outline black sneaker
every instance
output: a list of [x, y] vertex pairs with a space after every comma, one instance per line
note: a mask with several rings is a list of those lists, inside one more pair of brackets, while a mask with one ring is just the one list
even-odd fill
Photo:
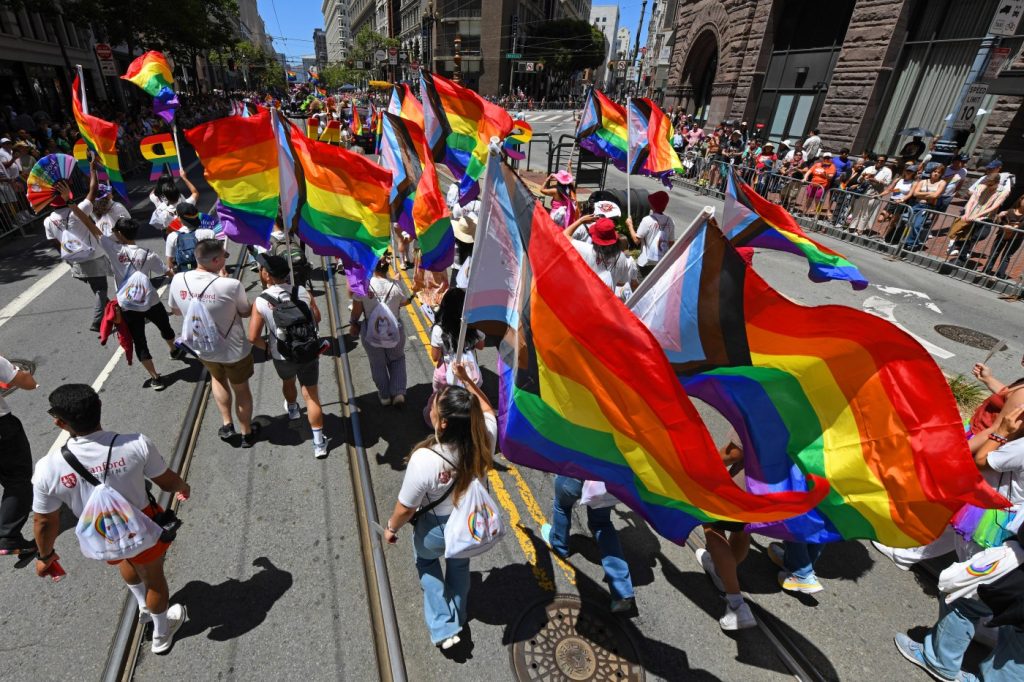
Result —
[[229, 423], [221, 426], [218, 430], [218, 437], [223, 441], [227, 441], [233, 438], [236, 434], [233, 423]]
[[630, 598], [618, 599], [612, 599], [610, 609], [613, 614], [627, 614], [636, 611], [636, 605], [635, 598], [629, 597]]
[[143, 385], [143, 388], [151, 388], [156, 391], [163, 391], [166, 387], [160, 376], [155, 378], [151, 378], [146, 380]]
[[180, 361], [186, 358], [187, 353], [183, 347], [179, 346], [175, 346], [175, 348], [169, 352], [169, 357], [173, 360]]
[[95, 322], [90, 326], [90, 331], [95, 332], [99, 332], [100, 330], [100, 322]]
[[27, 540], [18, 536], [17, 538], [8, 538], [0, 540], [0, 555], [30, 555], [37, 553], [37, 548], [34, 540]]
[[251, 448], [256, 442], [260, 428], [260, 425], [256, 423], [252, 423], [250, 433], [242, 435], [242, 439], [241, 448]]

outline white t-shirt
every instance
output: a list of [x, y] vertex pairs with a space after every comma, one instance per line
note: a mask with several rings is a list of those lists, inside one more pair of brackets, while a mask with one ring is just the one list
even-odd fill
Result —
[[[173, 260], [179, 232], [186, 233], [190, 233], [193, 231], [188, 227], [183, 225], [178, 231], [173, 231], [168, 234], [165, 243], [165, 257]], [[212, 229], [206, 228], [200, 228], [195, 230], [196, 242], [210, 239], [216, 239], [216, 234]]]
[[154, 192], [150, 192], [149, 199], [154, 207], [149, 223], [154, 226], [165, 231], [172, 221], [177, 217], [176, 206], [159, 197]]
[[[118, 243], [108, 236], [103, 235], [100, 239], [100, 244], [106, 254], [114, 272], [116, 288], [120, 290], [128, 276], [138, 270], [151, 279], [165, 275], [169, 272], [166, 265], [157, 253], [136, 245], [127, 245]], [[160, 302], [155, 288], [151, 288], [144, 305], [148, 309]]]
[[812, 135], [805, 140], [803, 144], [803, 148], [805, 152], [805, 158], [812, 160], [818, 158], [821, 147], [821, 138], [816, 135]]
[[570, 242], [587, 264], [611, 290], [616, 291], [636, 278], [635, 265], [631, 268], [630, 263], [631, 259], [624, 253], [617, 251], [615, 258], [607, 261], [599, 261], [595, 247], [591, 244], [574, 240]]
[[1001, 446], [987, 455], [988, 469], [983, 470], [984, 477], [989, 484], [1009, 500], [1018, 513], [1017, 526], [1024, 517], [1020, 512], [1024, 504], [1024, 438], [1019, 438]]
[[[108, 486], [116, 490], [137, 508], [144, 509], [149, 503], [145, 488], [145, 479], [162, 475], [168, 468], [154, 443], [142, 434], [117, 434], [105, 431], [99, 431], [85, 436], [71, 438], [66, 445], [87, 470], [102, 482], [109, 447], [116, 434], [117, 439], [112, 452], [105, 482]], [[32, 508], [34, 513], [45, 514], [57, 511], [62, 503], [68, 505], [76, 517], [80, 516], [93, 488], [82, 480], [66, 461], [59, 449], [46, 454], [35, 466], [32, 481], [34, 490]]]
[[[14, 379], [19, 370], [15, 367], [4, 357], [0, 355], [0, 384], [9, 385]], [[2, 396], [0, 397], [0, 416], [5, 416], [12, 412]]]
[[884, 166], [880, 169], [874, 166], [868, 166], [862, 173], [862, 177], [867, 178], [871, 178], [874, 183], [878, 186], [887, 187], [892, 180], [892, 172], [890, 168], [886, 166]]
[[[48, 216], [44, 221], [45, 234], [46, 238], [60, 242], [64, 239], [62, 234], [66, 231], [83, 243], [93, 248], [95, 257], [86, 262], [106, 258], [100, 246], [98, 241], [76, 215], [68, 209], [61, 209], [66, 212], [66, 216], [56, 211]], [[86, 199], [78, 204], [78, 208], [84, 213], [88, 215], [92, 214], [92, 203]], [[65, 258], [65, 253], [62, 248], [61, 257]]]
[[674, 241], [675, 237], [674, 223], [669, 216], [651, 211], [649, 215], [644, 217], [641, 221], [637, 234], [641, 241], [641, 253], [639, 259], [640, 264], [645, 265], [658, 262], [665, 254], [669, 247], [669, 242]]
[[[453, 483], [453, 465], [459, 463], [459, 455], [457, 451], [446, 445], [436, 443], [433, 447], [449, 461], [447, 462], [429, 448], [420, 448], [413, 452], [409, 460], [401, 488], [398, 495], [398, 501], [406, 507], [415, 509], [426, 505], [442, 496]], [[497, 421], [494, 413], [486, 413], [484, 418], [490, 446], [493, 449], [497, 434]], [[451, 495], [431, 511], [441, 517], [450, 514], [454, 508], [454, 502]]]
[[202, 300], [218, 330], [226, 340], [221, 349], [213, 353], [196, 353], [202, 360], [229, 364], [240, 361], [252, 350], [242, 324], [242, 316], [248, 314], [251, 308], [244, 288], [238, 280], [219, 276], [202, 270], [175, 274], [168, 289], [168, 303], [172, 309], [185, 313], [193, 296], [198, 296], [205, 290]]
[[[444, 336], [444, 332], [440, 326], [436, 324], [431, 328], [430, 339], [430, 345], [435, 348], [441, 350], [443, 354], [451, 353], [452, 355], [457, 350], [454, 346], [457, 342], [457, 337], [451, 337], [449, 340], [453, 347], [446, 348]], [[468, 350], [474, 349], [484, 338], [482, 333], [474, 329], [467, 329], [465, 343], [465, 349]]]
[[364, 313], [368, 318], [376, 306], [383, 302], [388, 305], [397, 320], [401, 323], [400, 309], [407, 298], [398, 284], [392, 280], [375, 275], [370, 278], [367, 296], [359, 298], [364, 307]]
[[[1001, 193], [1006, 192], [1010, 192], [1013, 186], [1016, 177], [1011, 173], [1007, 172], [999, 172], [999, 182], [996, 190]], [[970, 194], [974, 192], [976, 188], [980, 186], [985, 176], [984, 175], [974, 182], [969, 189]]]
[[126, 207], [119, 202], [113, 201], [109, 209], [104, 215], [100, 216], [92, 215], [93, 220], [96, 225], [105, 236], [111, 236], [113, 228], [117, 221], [123, 218], [131, 218], [130, 213]]
[[0, 180], [17, 177], [17, 164], [13, 164], [9, 166], [14, 158], [12, 153], [0, 147]]
[[[254, 306], [263, 318], [269, 334], [272, 339], [276, 338], [276, 324], [273, 318], [273, 306], [261, 296], [254, 300]], [[264, 293], [268, 294], [276, 299], [290, 299], [292, 288], [276, 284], [267, 288]], [[278, 350], [276, 342], [272, 340], [269, 345], [273, 359], [278, 360], [285, 360]], [[299, 299], [309, 305], [311, 301], [309, 292], [303, 287], [299, 286], [298, 293]]]

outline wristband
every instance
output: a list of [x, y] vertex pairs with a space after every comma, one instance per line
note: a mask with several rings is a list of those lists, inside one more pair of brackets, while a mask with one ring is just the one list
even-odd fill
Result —
[[46, 563], [50, 561], [56, 554], [55, 550], [51, 550], [51, 552], [45, 556], [37, 554], [37, 560]]
[[994, 433], [988, 435], [988, 439], [995, 442], [999, 443], [1001, 445], [1008, 443], [1009, 439], [998, 434]]
[[390, 523], [387, 523], [385, 527], [387, 531], [393, 533], [391, 534], [397, 535], [397, 529], [393, 529], [390, 525]]

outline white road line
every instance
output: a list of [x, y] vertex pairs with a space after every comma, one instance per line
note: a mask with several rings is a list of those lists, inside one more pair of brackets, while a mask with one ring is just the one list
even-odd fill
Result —
[[893, 295], [899, 295], [905, 298], [920, 299], [924, 301], [924, 306], [936, 313], [943, 313], [936, 304], [932, 302], [930, 296], [926, 293], [913, 290], [904, 289], [896, 287], [879, 285], [873, 285], [881, 291]]
[[895, 303], [886, 299], [875, 296], [869, 296], [862, 304], [866, 311], [890, 322], [907, 333], [920, 343], [930, 354], [942, 359], [948, 359], [955, 357], [955, 353], [946, 350], [917, 335], [896, 321], [894, 315]]
[[0, 328], [11, 319], [42, 293], [58, 279], [68, 271], [65, 267], [57, 266], [43, 276], [27, 289], [0, 310]]

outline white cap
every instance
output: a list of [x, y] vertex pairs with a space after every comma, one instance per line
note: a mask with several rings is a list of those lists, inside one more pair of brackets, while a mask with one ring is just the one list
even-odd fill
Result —
[[611, 218], [615, 218], [621, 216], [621, 208], [614, 202], [607, 200], [604, 200], [594, 203], [594, 215], [596, 215]]
[[13, 141], [9, 138], [5, 137], [1, 139], [0, 140], [0, 145], [8, 143], [10, 143]]

